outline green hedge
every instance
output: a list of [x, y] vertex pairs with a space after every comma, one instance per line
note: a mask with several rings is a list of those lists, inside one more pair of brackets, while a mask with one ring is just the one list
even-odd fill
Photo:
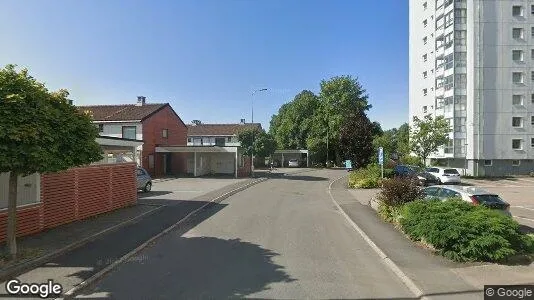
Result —
[[[350, 188], [376, 188], [380, 187], [382, 179], [381, 178], [381, 167], [376, 164], [371, 164], [366, 167], [350, 172], [349, 177], [348, 184]], [[384, 177], [387, 177], [387, 175], [391, 176], [393, 171], [392, 169], [384, 169]]]
[[453, 199], [448, 201], [430, 200], [420, 200], [408, 203], [403, 206], [399, 220], [402, 229], [412, 240], [423, 241], [432, 245], [441, 255], [456, 261], [481, 261], [492, 262], [501, 261], [517, 254], [534, 253], [534, 238], [520, 232], [519, 225], [515, 220], [496, 211], [480, 206], [474, 206], [467, 202]]

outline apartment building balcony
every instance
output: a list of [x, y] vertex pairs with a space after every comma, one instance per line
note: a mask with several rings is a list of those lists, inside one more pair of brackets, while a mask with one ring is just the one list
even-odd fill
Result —
[[436, 48], [435, 53], [435, 57], [438, 58], [443, 58], [444, 54], [444, 47], [443, 45], [441, 46]]

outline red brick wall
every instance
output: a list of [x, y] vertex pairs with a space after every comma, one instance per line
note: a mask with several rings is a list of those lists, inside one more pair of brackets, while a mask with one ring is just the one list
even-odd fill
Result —
[[[156, 145], [164, 145], [183, 146], [187, 145], [187, 128], [180, 118], [175, 115], [170, 107], [168, 106], [143, 121], [143, 138], [144, 142], [142, 156], [142, 165], [152, 176], [159, 177], [163, 175], [163, 154], [160, 153], [156, 154], [155, 149]], [[172, 174], [178, 174], [185, 173], [186, 166], [185, 161], [179, 153], [168, 154], [172, 156], [171, 169]], [[148, 155], [154, 155], [155, 161], [154, 168], [149, 168], [148, 159]], [[168, 129], [168, 137], [163, 139], [162, 135], [163, 129]]]
[[[51, 228], [64, 224], [90, 217], [119, 208], [135, 204], [137, 200], [136, 179], [135, 171], [136, 165], [132, 163], [126, 164], [111, 164], [90, 166], [81, 168], [74, 168], [63, 172], [41, 175], [41, 203], [19, 208], [17, 212], [17, 236], [22, 236], [38, 232], [44, 229]], [[7, 212], [0, 212], [0, 241], [6, 240]]]

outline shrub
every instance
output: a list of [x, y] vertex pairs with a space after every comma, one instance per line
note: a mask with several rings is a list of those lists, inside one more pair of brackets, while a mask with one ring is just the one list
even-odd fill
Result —
[[406, 204], [401, 211], [400, 225], [403, 231], [413, 240], [424, 241], [432, 245], [441, 255], [456, 261], [484, 261], [493, 262], [502, 260], [517, 254], [533, 252], [534, 240], [530, 237], [521, 233], [517, 222], [511, 218], [500, 213], [482, 206], [474, 206], [467, 202], [457, 199], [452, 199], [447, 201], [428, 200], [416, 201]]
[[391, 206], [386, 204], [382, 201], [380, 201], [378, 207], [378, 214], [387, 222], [393, 223], [397, 224], [398, 223], [401, 216], [401, 210], [402, 206], [399, 207], [395, 206]]
[[382, 188], [378, 196], [378, 200], [389, 206], [399, 206], [412, 201], [422, 198], [423, 196], [422, 190], [420, 188], [416, 179], [410, 178], [399, 178], [395, 178], [387, 179], [382, 181]]
[[407, 156], [403, 156], [400, 160], [401, 164], [418, 166], [422, 167], [424, 166], [422, 161], [419, 157], [408, 155]]
[[379, 165], [371, 164], [364, 168], [359, 169], [350, 173], [349, 178], [349, 184], [348, 182], [350, 188], [376, 188], [380, 186], [381, 182], [381, 171]]

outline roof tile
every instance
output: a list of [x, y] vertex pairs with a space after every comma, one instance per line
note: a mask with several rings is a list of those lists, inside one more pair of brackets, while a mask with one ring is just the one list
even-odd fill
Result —
[[188, 136], [202, 136], [231, 135], [237, 135], [240, 130], [244, 129], [257, 128], [261, 129], [262, 128], [260, 123], [249, 123], [245, 124], [206, 124], [192, 125], [188, 125]]

